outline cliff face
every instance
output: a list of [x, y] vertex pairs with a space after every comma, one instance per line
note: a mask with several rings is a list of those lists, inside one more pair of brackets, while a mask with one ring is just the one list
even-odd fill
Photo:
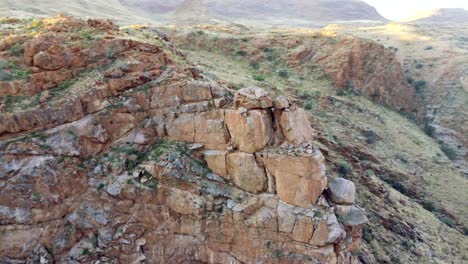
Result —
[[[205, 80], [196, 68], [184, 65], [184, 56], [156, 34], [147, 42], [128, 39], [109, 22], [94, 20], [83, 21], [63, 16], [33, 22], [27, 25], [16, 22], [15, 36], [3, 41], [1, 57], [10, 64], [1, 70], [10, 77], [0, 83], [5, 88], [0, 96], [3, 110], [0, 116], [0, 260], [7, 263], [56, 262], [84, 263], [105, 262], [134, 263], [173, 263], [192, 262], [215, 263], [356, 263], [362, 228], [367, 221], [363, 210], [355, 205], [355, 188], [353, 182], [343, 179], [329, 180], [326, 175], [325, 158], [313, 142], [315, 134], [304, 111], [285, 97], [274, 98], [258, 87], [243, 88], [234, 94], [220, 84]], [[19, 71], [29, 76], [24, 79]]]

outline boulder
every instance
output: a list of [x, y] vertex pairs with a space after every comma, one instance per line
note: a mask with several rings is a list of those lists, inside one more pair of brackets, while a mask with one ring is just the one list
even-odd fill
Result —
[[179, 141], [194, 142], [195, 136], [195, 118], [194, 114], [182, 114], [176, 117], [171, 117], [166, 120], [166, 129], [169, 139]]
[[290, 107], [290, 101], [284, 96], [280, 96], [276, 98], [275, 98], [273, 102], [273, 105], [275, 109], [282, 110]]
[[204, 158], [207, 163], [209, 169], [210, 169], [216, 174], [225, 178], [229, 180], [226, 167], [226, 156], [228, 152], [227, 151], [217, 150], [209, 150], [204, 152]]
[[182, 98], [185, 103], [204, 101], [208, 101], [212, 99], [213, 99], [210, 84], [206, 82], [194, 81], [190, 81], [192, 82], [189, 82], [183, 87], [182, 92]]
[[283, 134], [286, 140], [294, 144], [300, 144], [309, 141], [313, 139], [315, 133], [311, 126], [307, 116], [305, 112], [302, 108], [298, 108], [294, 111], [285, 111], [280, 114], [279, 122]]
[[353, 227], [365, 224], [369, 221], [368, 220], [363, 209], [360, 208], [353, 205], [349, 213], [345, 214], [337, 214], [340, 221], [344, 226], [348, 226]]
[[356, 191], [355, 186], [353, 182], [342, 178], [337, 178], [330, 182], [328, 187], [328, 191], [330, 198], [333, 202], [337, 204], [348, 205], [354, 204], [355, 200], [355, 195]]
[[229, 136], [224, 124], [224, 110], [217, 110], [215, 111], [207, 112], [195, 115], [195, 142], [203, 144], [208, 149], [226, 149], [229, 141]]
[[324, 158], [320, 151], [316, 150], [313, 155], [307, 156], [291, 156], [286, 154], [270, 152], [267, 157], [265, 165], [269, 173], [271, 173], [276, 179], [277, 192], [281, 200], [285, 201], [287, 203], [304, 208], [309, 208], [317, 203], [317, 201], [322, 192], [325, 188], [327, 183], [327, 179], [325, 175], [325, 169]]
[[243, 152], [252, 153], [262, 150], [269, 143], [273, 136], [272, 122], [269, 113], [265, 110], [251, 110], [244, 114], [236, 110], [225, 110], [225, 121], [231, 136], [233, 146]]
[[236, 108], [243, 107], [247, 109], [260, 109], [271, 108], [273, 105], [272, 101], [269, 95], [269, 93], [258, 87], [250, 87], [241, 89], [235, 94], [234, 99], [234, 107]]
[[249, 192], [254, 193], [259, 193], [265, 190], [267, 181], [267, 178], [264, 169], [258, 165], [253, 154], [239, 152], [227, 154], [226, 165], [228, 174], [232, 182], [242, 189]]

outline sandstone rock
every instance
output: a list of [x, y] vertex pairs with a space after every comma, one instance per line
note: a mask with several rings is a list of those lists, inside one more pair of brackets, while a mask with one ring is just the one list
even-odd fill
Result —
[[292, 156], [270, 152], [267, 157], [266, 162], [266, 168], [276, 179], [277, 192], [281, 200], [285, 201], [287, 203], [301, 207], [308, 208], [317, 203], [318, 198], [327, 185], [327, 179], [325, 175], [324, 157], [317, 149], [313, 156]]
[[291, 233], [293, 230], [296, 220], [296, 216], [293, 211], [293, 206], [286, 204], [279, 200], [277, 209], [278, 219], [278, 225], [279, 231], [287, 233]]
[[204, 101], [208, 101], [212, 99], [213, 99], [211, 88], [210, 84], [206, 82], [195, 81], [191, 81], [184, 86], [182, 90], [182, 98], [185, 103]]
[[235, 147], [241, 151], [249, 153], [253, 153], [263, 149], [269, 142], [273, 136], [272, 123], [271, 118], [268, 112], [264, 110], [254, 110], [248, 111], [247, 116], [244, 116], [236, 110], [225, 110], [225, 121], [230, 133], [232, 142]]
[[204, 157], [207, 163], [208, 167], [209, 168], [215, 173], [220, 176], [229, 180], [226, 167], [226, 156], [228, 152], [227, 151], [215, 150], [211, 150], [209, 151], [205, 151], [204, 153]]
[[259, 193], [265, 190], [267, 181], [267, 178], [264, 169], [258, 165], [255, 159], [254, 155], [240, 152], [232, 153], [227, 155], [226, 168], [227, 166], [228, 177], [238, 186], [242, 189], [254, 193]]
[[273, 102], [274, 108], [280, 110], [282, 110], [288, 108], [290, 105], [290, 101], [284, 96], [280, 96], [276, 98], [275, 98]]
[[215, 111], [207, 112], [195, 115], [195, 142], [203, 144], [208, 149], [226, 149], [227, 145], [229, 141], [229, 136], [224, 124], [224, 110], [217, 110]]
[[191, 142], [194, 142], [195, 138], [195, 114], [182, 114], [176, 117], [168, 118], [166, 121], [166, 130], [169, 138], [172, 140]]
[[312, 236], [312, 235], [316, 233], [317, 231], [314, 232], [314, 224], [312, 219], [308, 217], [301, 215], [297, 215], [296, 221], [294, 225], [294, 227], [291, 238], [296, 241], [304, 243], [308, 243]]
[[353, 182], [342, 178], [337, 178], [332, 181], [329, 184], [328, 188], [328, 192], [332, 201], [337, 204], [349, 205], [354, 203], [355, 199], [355, 186]]
[[287, 112], [286, 111], [281, 113], [279, 119], [279, 123], [283, 134], [286, 139], [290, 142], [294, 144], [300, 144], [312, 140], [314, 137], [315, 133], [311, 126], [307, 116], [305, 112], [301, 107], [296, 110]]
[[355, 206], [352, 206], [350, 213], [346, 214], [339, 214], [339, 219], [342, 224], [346, 226], [353, 226], [351, 227], [362, 225], [368, 222], [368, 220], [363, 209], [359, 208]]
[[234, 107], [236, 108], [243, 107], [247, 109], [263, 109], [272, 107], [273, 105], [272, 101], [268, 93], [262, 89], [258, 87], [250, 87], [241, 89], [235, 94], [234, 99]]

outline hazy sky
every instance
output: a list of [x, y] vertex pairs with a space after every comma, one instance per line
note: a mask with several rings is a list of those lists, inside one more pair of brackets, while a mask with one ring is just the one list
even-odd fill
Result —
[[440, 8], [451, 8], [455, 7], [462, 8], [468, 10], [468, 0], [362, 0], [377, 8], [380, 14], [389, 19], [394, 20], [398, 20], [406, 18], [412, 15], [416, 12], [425, 10], [429, 9]]

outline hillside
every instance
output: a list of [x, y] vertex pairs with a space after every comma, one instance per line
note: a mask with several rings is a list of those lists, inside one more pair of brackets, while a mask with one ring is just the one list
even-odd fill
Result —
[[468, 23], [468, 11], [464, 9], [460, 8], [441, 8], [432, 10], [424, 11], [417, 14], [416, 15], [404, 20], [404, 22], [423, 23]]
[[61, 1], [39, 0], [35, 0], [32, 6], [30, 0], [0, 0], [0, 17], [28, 18], [54, 16], [61, 13], [84, 18], [91, 18], [112, 19], [122, 24], [143, 23], [156, 22], [142, 12], [129, 6], [123, 4], [118, 0], [105, 0], [91, 1], [87, 0], [83, 1]]
[[468, 84], [466, 78], [468, 70], [468, 24], [452, 23], [392, 23], [384, 26], [367, 27], [348, 25], [334, 28], [335, 32], [352, 35], [375, 40], [394, 51], [396, 56], [402, 65], [407, 79], [417, 90], [418, 94], [422, 96], [424, 104], [427, 110], [423, 124], [426, 133], [433, 137], [440, 143], [444, 150], [464, 173], [468, 176], [468, 142], [467, 133], [468, 121], [465, 116], [468, 109]]
[[[243, 20], [254, 20], [259, 21], [263, 19], [275, 20], [282, 19], [300, 19], [312, 21], [329, 21], [366, 20], [387, 21], [374, 8], [361, 1], [353, 0], [316, 0], [312, 1], [296, 0], [291, 1], [279, 0], [270, 1], [262, 0], [222, 0], [203, 0], [198, 2], [206, 7], [211, 13], [219, 18], [230, 21]], [[143, 10], [147, 10], [151, 13], [157, 13], [162, 14], [176, 10], [180, 10], [187, 4], [182, 1], [133, 1], [127, 0], [122, 2], [132, 7], [137, 7]]]
[[[345, 80], [354, 82], [362, 79], [371, 82], [379, 82], [389, 102], [399, 102], [398, 93], [392, 93], [390, 80], [398, 82], [398, 78], [404, 78], [402, 68], [387, 62], [395, 59], [395, 54], [381, 57], [383, 47], [373, 42], [334, 35], [327, 31], [304, 29], [269, 29], [221, 28], [214, 26], [198, 26], [177, 29], [161, 28], [175, 35], [174, 42], [187, 54], [190, 61], [200, 66], [206, 76], [235, 89], [252, 85], [264, 87], [272, 93], [289, 95], [302, 104], [308, 111], [313, 127], [318, 131], [322, 149], [326, 149], [327, 160], [333, 164], [331, 174], [352, 179], [358, 187], [358, 199], [366, 210], [370, 223], [363, 235], [362, 261], [370, 263], [429, 263], [434, 260], [443, 263], [462, 263], [466, 256], [466, 238], [463, 233], [466, 228], [466, 206], [464, 190], [467, 186], [466, 179], [447, 157], [435, 140], [425, 134], [421, 127], [398, 113], [378, 104], [382, 103], [362, 86], [335, 87], [336, 81], [327, 71], [334, 72], [337, 68], [326, 63], [321, 65], [321, 57], [331, 57], [334, 53], [345, 54], [351, 50], [364, 61], [351, 60], [352, 68], [342, 63]], [[313, 50], [312, 55], [300, 51]]]
[[326, 170], [327, 162], [304, 109], [286, 97], [277, 97], [258, 87], [246, 87], [238, 91], [206, 78], [163, 34], [153, 28], [133, 27], [121, 30], [110, 21], [59, 16], [34, 20], [2, 19], [0, 53], [0, 263], [312, 263], [357, 263], [363, 227], [368, 221], [364, 210], [356, 205], [356, 187], [352, 181], [330, 176]]

